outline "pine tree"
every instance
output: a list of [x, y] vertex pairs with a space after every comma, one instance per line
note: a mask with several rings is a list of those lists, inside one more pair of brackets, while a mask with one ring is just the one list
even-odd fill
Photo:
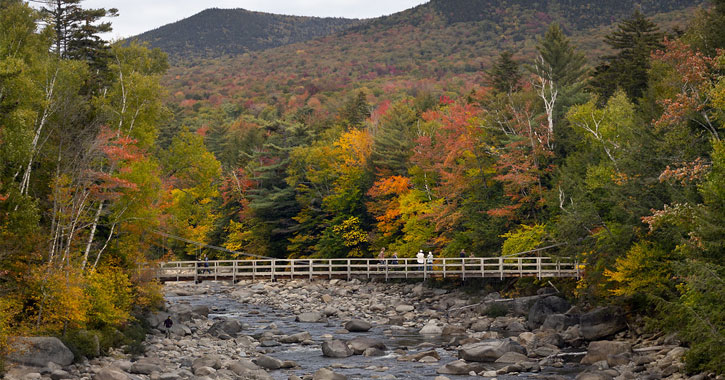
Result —
[[372, 160], [374, 167], [378, 174], [391, 175], [407, 175], [409, 164], [409, 160], [412, 154], [413, 142], [415, 135], [414, 127], [416, 122], [417, 116], [411, 107], [405, 103], [401, 102], [392, 107], [387, 113], [373, 138], [373, 147]]
[[537, 48], [539, 55], [533, 67], [529, 68], [539, 79], [537, 86], [539, 95], [544, 103], [548, 121], [550, 134], [554, 134], [554, 126], [557, 116], [561, 115], [560, 109], [561, 99], [570, 97], [581, 89], [583, 79], [587, 72], [585, 55], [576, 51], [557, 23], [553, 23], [549, 28], [543, 39], [540, 39]]
[[363, 91], [359, 91], [355, 97], [351, 97], [340, 112], [340, 117], [343, 123], [348, 127], [353, 127], [358, 128], [362, 126], [365, 121], [370, 115], [370, 107], [367, 101], [365, 93]]
[[512, 93], [516, 91], [520, 88], [520, 84], [521, 74], [519, 70], [519, 64], [513, 60], [513, 53], [509, 51], [505, 51], [501, 53], [499, 58], [489, 73], [492, 87], [498, 92], [503, 93]]
[[50, 18], [55, 32], [55, 52], [59, 57], [85, 60], [93, 63], [99, 60], [99, 54], [106, 53], [108, 48], [107, 43], [98, 36], [100, 34], [112, 31], [111, 22], [98, 22], [105, 17], [113, 17], [118, 16], [118, 10], [114, 8], [108, 9], [103, 8], [91, 9], [83, 9], [80, 4], [83, 0], [42, 0], [45, 5], [42, 9]]
[[623, 89], [632, 100], [639, 99], [647, 88], [649, 79], [648, 74], [650, 66], [650, 54], [655, 50], [661, 48], [664, 35], [655, 23], [646, 18], [641, 12], [637, 11], [632, 17], [620, 23], [615, 31], [605, 37], [605, 43], [618, 51], [617, 55], [606, 57], [607, 61], [596, 68], [593, 78], [590, 84], [603, 102], [610, 97], [618, 87]]

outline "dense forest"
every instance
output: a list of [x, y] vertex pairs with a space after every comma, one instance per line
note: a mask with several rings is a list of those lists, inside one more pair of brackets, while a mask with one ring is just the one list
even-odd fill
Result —
[[168, 54], [171, 62], [203, 58], [217, 58], [230, 55], [239, 55], [246, 52], [262, 50], [304, 41], [331, 34], [357, 24], [359, 20], [339, 18], [326, 18], [291, 16], [286, 16], [236, 9], [221, 9], [211, 8], [185, 19], [144, 33], [132, 38], [142, 42], [148, 42], [152, 48], [159, 48]]
[[[101, 336], [104, 348], [122, 340], [119, 330], [133, 328], [134, 314], [158, 302], [158, 289], [135, 268], [149, 261], [177, 258], [244, 258], [158, 238], [161, 232], [243, 253], [272, 257], [371, 257], [383, 247], [405, 258], [424, 248], [440, 256], [455, 256], [462, 248], [479, 256], [501, 256], [549, 246], [546, 255], [577, 257], [585, 274], [578, 283], [561, 283], [563, 291], [583, 304], [616, 303], [646, 318], [648, 328], [675, 333], [689, 346], [686, 370], [724, 372], [725, 216], [725, 1], [717, 0], [690, 14], [679, 30], [667, 30], [656, 21], [684, 15], [648, 18], [648, 1], [611, 27], [601, 27], [601, 49], [583, 49], [567, 24], [543, 18], [526, 43], [497, 46], [511, 35], [479, 34], [454, 17], [432, 29], [413, 25], [356, 31], [197, 66], [167, 68], [164, 53], [134, 43], [107, 45], [96, 34], [108, 26], [87, 14], [99, 28], [89, 33], [53, 8], [38, 13], [19, 0], [0, 0], [0, 290], [0, 349], [17, 332], [59, 334], [80, 350], [88, 331]], [[458, 15], [455, 0], [439, 14]], [[442, 7], [444, 2], [432, 1], [427, 7]]]

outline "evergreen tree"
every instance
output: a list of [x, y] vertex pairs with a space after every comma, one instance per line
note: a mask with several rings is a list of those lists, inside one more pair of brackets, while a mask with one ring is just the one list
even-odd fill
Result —
[[509, 51], [503, 51], [500, 55], [497, 61], [489, 73], [491, 85], [497, 92], [504, 93], [511, 93], [517, 91], [520, 87], [521, 74], [519, 68], [519, 64], [513, 60], [513, 53]]
[[373, 138], [373, 146], [372, 159], [373, 165], [378, 174], [389, 175], [407, 175], [409, 166], [409, 160], [412, 154], [413, 143], [415, 136], [414, 126], [416, 125], [417, 116], [412, 108], [408, 106], [405, 102], [401, 102], [392, 107], [388, 112], [382, 121], [377, 132]]
[[595, 92], [599, 95], [602, 102], [612, 96], [618, 87], [623, 89], [632, 100], [640, 99], [648, 85], [648, 73], [650, 66], [650, 55], [654, 50], [662, 47], [663, 34], [655, 23], [646, 18], [641, 12], [637, 11], [632, 17], [620, 23], [615, 31], [605, 37], [605, 43], [619, 52], [615, 56], [606, 57], [607, 61], [598, 66], [590, 83]]
[[55, 52], [59, 57], [83, 60], [93, 63], [98, 63], [108, 52], [107, 42], [100, 38], [99, 34], [110, 32], [112, 28], [110, 22], [100, 22], [102, 18], [118, 16], [118, 10], [114, 8], [108, 9], [103, 8], [91, 9], [83, 9], [80, 4], [83, 0], [42, 0], [45, 5], [42, 9], [49, 17], [55, 32]]
[[359, 91], [356, 96], [350, 98], [340, 112], [340, 117], [346, 127], [357, 128], [361, 127], [365, 121], [370, 115], [370, 107], [367, 101], [365, 93], [363, 91]]

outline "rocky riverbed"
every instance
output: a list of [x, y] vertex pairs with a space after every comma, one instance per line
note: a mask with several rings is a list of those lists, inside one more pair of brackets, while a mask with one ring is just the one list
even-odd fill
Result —
[[[542, 289], [537, 296], [506, 300], [495, 294], [464, 294], [456, 290], [430, 289], [421, 284], [409, 284], [332, 280], [320, 281], [241, 282], [235, 285], [215, 282], [170, 284], [165, 287], [168, 310], [148, 316], [149, 322], [158, 329], [146, 339], [146, 353], [141, 357], [131, 357], [118, 350], [103, 358], [72, 362], [61, 343], [53, 338], [41, 338], [36, 342], [28, 341], [32, 351], [11, 358], [17, 365], [6, 374], [7, 379], [167, 380], [188, 379], [217, 380], [238, 379], [465, 379], [469, 378], [579, 380], [633, 379], [684, 379], [682, 357], [687, 350], [668, 337], [643, 337], [630, 330], [622, 313], [613, 307], [582, 312], [549, 289]], [[170, 339], [163, 332], [162, 321], [169, 315], [175, 321]], [[706, 379], [704, 374], [689, 379]]]

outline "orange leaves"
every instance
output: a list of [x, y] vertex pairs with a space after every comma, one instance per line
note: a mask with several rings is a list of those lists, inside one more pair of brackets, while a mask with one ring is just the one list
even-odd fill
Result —
[[675, 168], [670, 168], [669, 164], [659, 177], [660, 182], [678, 182], [684, 186], [690, 183], [702, 180], [711, 169], [712, 165], [706, 162], [702, 157], [698, 157], [695, 161], [691, 162], [678, 163]]
[[392, 176], [376, 181], [372, 188], [368, 191], [368, 195], [375, 198], [392, 195], [400, 195], [407, 192], [411, 187], [411, 182], [409, 178], [400, 176]]

